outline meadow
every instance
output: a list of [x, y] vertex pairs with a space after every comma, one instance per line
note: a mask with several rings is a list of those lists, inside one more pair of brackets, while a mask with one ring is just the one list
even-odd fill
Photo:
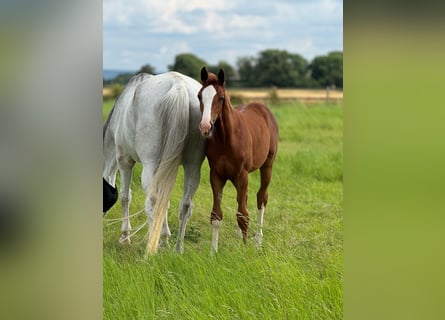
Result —
[[[236, 210], [237, 206], [235, 188], [228, 182], [224, 190], [222, 205], [224, 216], [219, 238], [219, 253], [210, 257], [211, 227], [209, 222], [212, 200], [207, 159], [202, 165], [200, 185], [194, 199], [194, 210], [187, 227], [184, 255], [179, 255], [174, 250], [178, 223], [177, 212], [182, 193], [183, 172], [181, 167], [170, 201], [169, 222], [171, 231], [170, 248], [162, 248], [159, 254], [146, 260], [142, 258], [146, 240], [147, 226], [134, 236], [130, 245], [120, 245], [117, 241], [120, 235], [120, 223], [113, 223], [110, 219], [121, 217], [121, 207], [119, 201], [108, 213], [103, 224], [103, 319], [342, 319], [343, 308], [343, 106], [339, 104], [313, 104], [309, 106], [296, 102], [283, 102], [269, 105], [279, 124], [280, 134], [278, 153], [269, 190], [269, 199], [264, 218], [262, 250], [257, 250], [253, 237], [245, 245], [237, 235]], [[249, 174], [249, 188], [248, 207], [251, 218], [249, 232], [252, 237], [256, 231], [256, 195], [259, 185], [259, 173]], [[143, 209], [145, 198], [140, 185], [141, 166], [137, 164], [133, 173], [131, 214]], [[141, 214], [131, 219], [133, 230], [146, 221], [145, 214]], [[113, 105], [113, 101], [105, 101], [103, 107], [104, 119]]]

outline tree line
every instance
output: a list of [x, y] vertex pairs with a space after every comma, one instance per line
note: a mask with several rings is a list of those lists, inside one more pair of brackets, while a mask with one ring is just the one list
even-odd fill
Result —
[[[268, 49], [260, 52], [257, 56], [241, 57], [237, 59], [236, 67], [231, 66], [230, 64], [223, 60], [216, 65], [211, 65], [202, 59], [195, 55], [190, 53], [184, 53], [176, 55], [174, 63], [168, 66], [168, 71], [177, 71], [199, 80], [201, 66], [207, 66], [207, 69], [213, 72], [217, 72], [221, 68], [225, 71], [228, 87], [263, 87], [296, 88], [324, 88], [328, 87], [343, 88], [343, 52], [339, 51], [334, 51], [330, 52], [325, 55], [317, 56], [309, 62], [299, 54], [290, 53], [286, 50]], [[104, 86], [115, 84], [126, 84], [133, 74], [121, 74], [110, 80], [104, 80]], [[156, 74], [156, 70], [149, 64], [145, 64], [137, 73], [143, 72], [152, 74]]]

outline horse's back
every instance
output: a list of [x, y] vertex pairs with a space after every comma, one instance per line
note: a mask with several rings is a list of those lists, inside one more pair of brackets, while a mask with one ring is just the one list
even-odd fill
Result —
[[235, 108], [237, 110], [242, 114], [246, 121], [252, 122], [259, 121], [263, 121], [269, 125], [269, 122], [272, 117], [273, 120], [274, 116], [266, 105], [260, 102], [252, 102], [247, 104], [239, 106]]
[[190, 105], [194, 98], [199, 110], [199, 101], [197, 100], [196, 93], [199, 89], [199, 83], [193, 79], [177, 72], [172, 71], [147, 78], [147, 79], [139, 84], [135, 91], [134, 98], [139, 108], [138, 112], [145, 113], [147, 108], [158, 108], [162, 105], [162, 101], [167, 99], [169, 96], [176, 95], [178, 96], [189, 105]]
[[[160, 150], [166, 143], [165, 139], [175, 139], [178, 141], [185, 138], [185, 143], [180, 143], [181, 147], [183, 153], [196, 153], [198, 150], [203, 153], [204, 146], [200, 144], [195, 140], [201, 140], [198, 129], [200, 113], [198, 100], [196, 94], [199, 90], [200, 84], [195, 80], [177, 72], [170, 72], [158, 75], [150, 78], [141, 83], [135, 92], [136, 117], [137, 119], [136, 130], [139, 147], [138, 154], [144, 153], [148, 148], [154, 152], [155, 147]], [[156, 141], [159, 143], [152, 143]]]
[[193, 79], [177, 72], [168, 72], [159, 75], [139, 74], [132, 77], [118, 98], [106, 126], [112, 132], [113, 142], [117, 148], [119, 154], [130, 156], [134, 161], [141, 162], [150, 154], [161, 152], [163, 143], [160, 139], [170, 134], [163, 131], [170, 130], [183, 138], [187, 138], [187, 144], [183, 150], [193, 149], [195, 153], [199, 149], [204, 149], [202, 143], [196, 143], [196, 140], [201, 140], [198, 129], [200, 118], [199, 101], [196, 95], [200, 87], [199, 83]]
[[[200, 117], [199, 101], [197, 97], [197, 92], [199, 91], [200, 85], [197, 81], [187, 76], [177, 72], [172, 71], [154, 76], [141, 84], [137, 89], [135, 93], [135, 98], [139, 107], [139, 116], [144, 115], [158, 121], [155, 117], [160, 115], [157, 109], [162, 108], [169, 108], [174, 111], [178, 112], [174, 114], [183, 115], [190, 119], [188, 127], [198, 129]], [[152, 109], [148, 113], [146, 109]], [[143, 127], [148, 128], [145, 124]]]
[[273, 114], [270, 110], [265, 104], [258, 102], [253, 102], [248, 104], [240, 106], [235, 109], [237, 109], [250, 130], [251, 130], [253, 138], [257, 141], [258, 144], [262, 144], [266, 141], [270, 141], [269, 146], [270, 152], [276, 152], [277, 145], [278, 141], [278, 125], [276, 120]]
[[[124, 88], [121, 93], [116, 100], [116, 101], [110, 114], [111, 119], [107, 119], [107, 122], [112, 121], [114, 125], [117, 125], [128, 111], [128, 109], [132, 107], [133, 103], [134, 95], [136, 91], [140, 84], [154, 76], [149, 74], [144, 73], [140, 73], [132, 77]], [[111, 129], [116, 129], [115, 126]]]
[[238, 144], [242, 145], [237, 147], [246, 151], [242, 151], [247, 160], [248, 168], [249, 172], [253, 171], [263, 166], [268, 160], [268, 159], [273, 161], [276, 153], [277, 141], [277, 127], [275, 119], [269, 109], [263, 104], [263, 103], [253, 102], [248, 104], [236, 107], [235, 109], [237, 112], [240, 123], [238, 124], [239, 136]]

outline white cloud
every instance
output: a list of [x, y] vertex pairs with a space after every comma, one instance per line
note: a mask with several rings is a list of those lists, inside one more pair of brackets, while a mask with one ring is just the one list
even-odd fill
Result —
[[[128, 26], [134, 26], [144, 28], [149, 27], [151, 32], [168, 33], [177, 33], [188, 34], [201, 31], [199, 30], [213, 31], [215, 26], [218, 28], [218, 23], [214, 23], [219, 19], [219, 13], [228, 11], [233, 6], [226, 2], [214, 2], [198, 0], [163, 0], [159, 1], [153, 0], [136, 0], [132, 1], [116, 0], [105, 0], [103, 6], [104, 26], [116, 24], [123, 27]], [[202, 12], [201, 16], [191, 23], [184, 20], [187, 15], [197, 11]]]
[[[215, 63], [220, 60], [225, 60], [234, 65], [238, 57], [256, 55], [259, 51], [269, 48], [277, 48], [301, 54], [307, 58], [326, 53], [332, 50], [341, 50], [343, 45], [342, 38], [342, 0], [290, 1], [283, 0], [273, 1], [243, 1], [234, 0], [217, 2], [197, 0], [104, 0], [103, 10], [104, 32], [104, 68], [126, 68], [137, 69], [144, 64], [151, 63], [157, 71], [167, 71], [167, 65], [173, 63], [175, 55], [185, 52], [192, 52], [210, 63]], [[132, 59], [123, 59], [122, 48], [133, 53]]]
[[126, 5], [124, 1], [116, 0], [107, 0], [103, 2], [103, 20], [104, 26], [116, 24], [119, 25], [128, 25], [130, 16], [133, 14], [136, 7]]

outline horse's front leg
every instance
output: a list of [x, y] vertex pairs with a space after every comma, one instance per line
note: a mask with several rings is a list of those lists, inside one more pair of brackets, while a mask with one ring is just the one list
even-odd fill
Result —
[[210, 222], [212, 226], [212, 241], [211, 254], [218, 252], [218, 240], [219, 230], [222, 223], [223, 215], [221, 208], [221, 204], [223, 188], [225, 184], [226, 180], [222, 179], [214, 170], [210, 170], [210, 179], [213, 195], [213, 207], [210, 218]]
[[192, 214], [193, 204], [192, 200], [195, 193], [199, 185], [200, 179], [200, 172], [201, 162], [197, 161], [192, 163], [184, 163], [184, 193], [179, 208], [179, 212], [178, 216], [179, 220], [179, 227], [178, 238], [176, 244], [176, 251], [183, 254], [184, 248], [184, 240], [186, 228], [187, 223]]
[[249, 218], [249, 214], [247, 210], [247, 203], [248, 181], [248, 172], [244, 170], [234, 182], [237, 192], [237, 200], [238, 204], [237, 219], [238, 225], [241, 231], [244, 243], [246, 243], [248, 234]]

